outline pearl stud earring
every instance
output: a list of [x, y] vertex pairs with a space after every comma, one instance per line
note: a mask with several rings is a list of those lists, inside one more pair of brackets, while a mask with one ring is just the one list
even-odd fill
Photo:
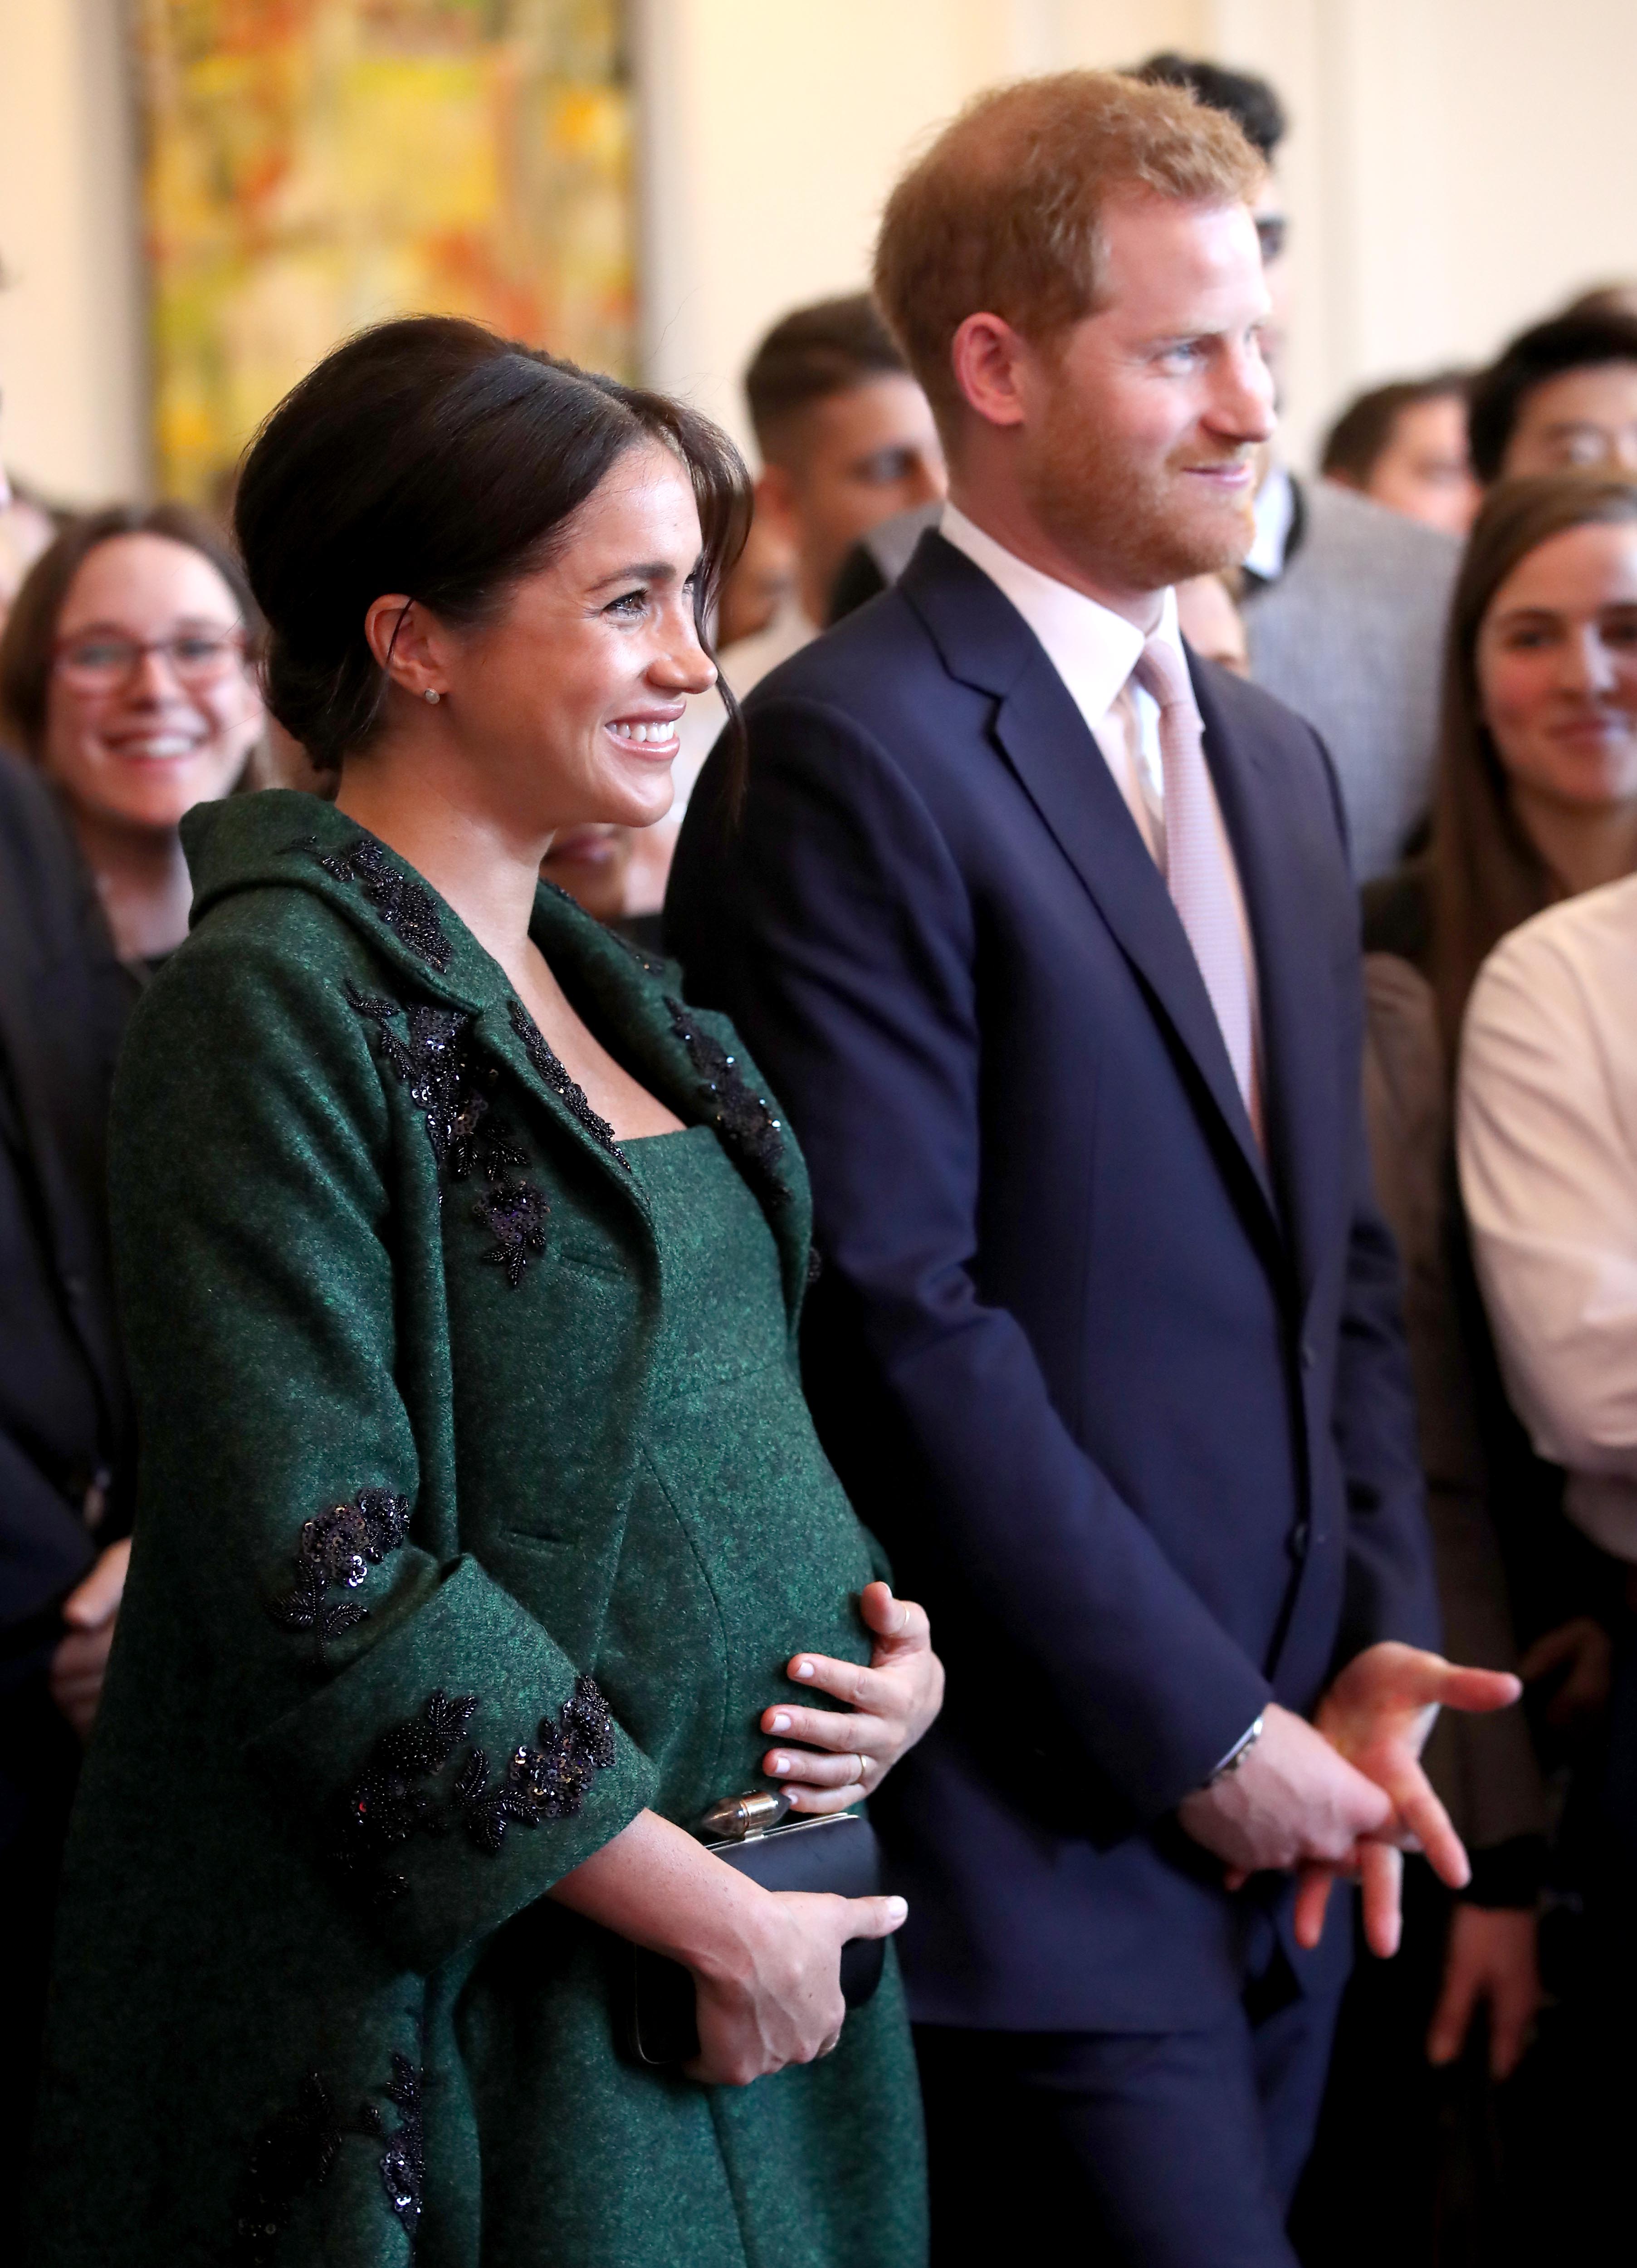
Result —
[[424, 690], [423, 697], [429, 705], [437, 705], [440, 701], [442, 696], [439, 691], [435, 688], [429, 688]]

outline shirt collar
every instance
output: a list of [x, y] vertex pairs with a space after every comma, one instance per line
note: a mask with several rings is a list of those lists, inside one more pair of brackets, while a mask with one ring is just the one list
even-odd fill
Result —
[[[1088, 722], [1095, 726], [1107, 713], [1127, 682], [1147, 642], [1144, 633], [1124, 617], [1021, 559], [989, 535], [951, 503], [945, 502], [940, 533], [994, 582], [1031, 629]], [[1153, 635], [1169, 643], [1183, 656], [1174, 591], [1163, 594], [1161, 619]]]

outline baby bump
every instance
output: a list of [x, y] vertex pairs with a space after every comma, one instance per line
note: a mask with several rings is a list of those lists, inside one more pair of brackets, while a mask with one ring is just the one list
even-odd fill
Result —
[[[607, 1673], [645, 1690], [650, 1733], [630, 1727], [660, 1767], [667, 1810], [688, 1811], [757, 1781], [765, 1742], [757, 1721], [770, 1703], [792, 1697], [785, 1666], [802, 1648], [864, 1661], [870, 1645], [858, 1611], [858, 1594], [874, 1575], [869, 1542], [822, 1453], [789, 1363], [781, 1357], [670, 1396], [653, 1414], [601, 1650]], [[658, 1681], [649, 1668], [657, 1646], [668, 1664]]]

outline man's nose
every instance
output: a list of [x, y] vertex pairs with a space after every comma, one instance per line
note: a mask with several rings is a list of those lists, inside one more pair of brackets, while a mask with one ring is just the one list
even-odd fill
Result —
[[1262, 443], [1271, 437], [1277, 423], [1274, 382], [1258, 345], [1236, 351], [1227, 359], [1222, 370], [1220, 386], [1213, 405], [1212, 423], [1221, 432], [1247, 442]]

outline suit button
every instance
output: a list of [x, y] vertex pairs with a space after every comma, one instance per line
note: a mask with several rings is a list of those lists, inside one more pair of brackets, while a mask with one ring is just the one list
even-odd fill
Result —
[[63, 1279], [64, 1289], [70, 1303], [77, 1305], [84, 1301], [87, 1293], [87, 1285], [84, 1277], [77, 1273], [69, 1273]]
[[1309, 1524], [1306, 1520], [1300, 1520], [1294, 1525], [1289, 1540], [1289, 1550], [1294, 1560], [1299, 1564], [1304, 1561], [1309, 1553], [1311, 1541], [1311, 1531]]
[[1304, 1337], [1301, 1343], [1300, 1351], [1300, 1359], [1301, 1367], [1306, 1371], [1312, 1371], [1316, 1366], [1317, 1359], [1316, 1351], [1310, 1339]]

